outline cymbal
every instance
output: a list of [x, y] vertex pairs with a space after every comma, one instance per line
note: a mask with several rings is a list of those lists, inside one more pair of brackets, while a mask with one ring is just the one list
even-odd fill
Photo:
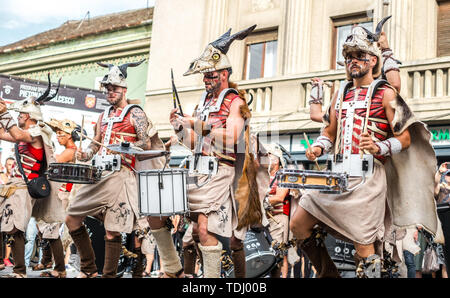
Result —
[[122, 144], [113, 144], [107, 146], [107, 149], [117, 152], [126, 154], [135, 155], [144, 155], [149, 158], [152, 157], [158, 157], [171, 154], [170, 153], [170, 151], [158, 150], [140, 150], [126, 145]]

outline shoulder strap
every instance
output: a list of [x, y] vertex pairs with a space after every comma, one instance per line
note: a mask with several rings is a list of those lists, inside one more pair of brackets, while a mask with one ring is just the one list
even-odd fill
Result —
[[19, 171], [21, 174], [26, 183], [28, 183], [28, 179], [23, 169], [22, 163], [20, 155], [18, 148], [18, 144], [16, 142], [15, 145], [15, 151], [16, 161], [18, 165]]

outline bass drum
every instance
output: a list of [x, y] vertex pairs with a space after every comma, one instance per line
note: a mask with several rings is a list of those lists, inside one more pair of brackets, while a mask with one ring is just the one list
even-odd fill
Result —
[[335, 264], [339, 272], [343, 275], [354, 274], [356, 269], [356, 267], [354, 259], [354, 255], [356, 252], [354, 245], [351, 243], [340, 240], [335, 238], [329, 234], [325, 239], [325, 245], [330, 256], [332, 260]]
[[[106, 232], [103, 223], [99, 220], [91, 216], [87, 216], [84, 221], [87, 230], [91, 241], [95, 256], [95, 263], [97, 267], [97, 272], [101, 275], [103, 271], [104, 262], [105, 254], [105, 243], [104, 239]], [[119, 278], [123, 276], [129, 263], [129, 258], [125, 257], [122, 250], [119, 260], [117, 274]], [[129, 235], [124, 233], [121, 233], [122, 239], [122, 245], [128, 249], [129, 245], [134, 242], [129, 240]]]
[[[243, 242], [246, 259], [246, 278], [254, 278], [263, 277], [269, 273], [274, 268], [277, 263], [276, 255], [271, 246], [272, 239], [268, 231], [264, 230], [260, 231], [250, 230], [246, 233], [245, 241]], [[235, 278], [234, 273], [234, 268], [232, 267], [224, 273], [226, 278]]]

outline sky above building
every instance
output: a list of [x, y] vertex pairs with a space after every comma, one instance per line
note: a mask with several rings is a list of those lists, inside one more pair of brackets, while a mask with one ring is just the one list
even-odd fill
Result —
[[80, 20], [117, 12], [154, 6], [155, 0], [81, 0], [74, 1], [61, 0], [0, 0], [0, 15], [2, 20], [0, 23], [0, 46], [6, 45], [23, 39], [36, 34], [58, 27], [68, 20]]

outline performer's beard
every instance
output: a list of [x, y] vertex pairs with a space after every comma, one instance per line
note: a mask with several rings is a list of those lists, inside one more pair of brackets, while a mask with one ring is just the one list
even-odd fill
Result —
[[214, 83], [212, 80], [211, 83], [205, 83], [205, 89], [208, 94], [209, 95], [213, 94], [211, 95], [217, 94], [221, 87], [221, 83], [220, 81], [215, 84]]
[[115, 106], [117, 106], [123, 98], [123, 94], [121, 93], [114, 93], [118, 95], [117, 96], [110, 98], [111, 97], [107, 97], [107, 101], [108, 101], [110, 105]]
[[[367, 68], [363, 68], [363, 66], [358, 65], [354, 64], [356, 65], [351, 65], [349, 70], [350, 76], [352, 79], [356, 79], [364, 77], [369, 71], [369, 69]], [[353, 70], [351, 69], [355, 66], [360, 69], [358, 70]]]

